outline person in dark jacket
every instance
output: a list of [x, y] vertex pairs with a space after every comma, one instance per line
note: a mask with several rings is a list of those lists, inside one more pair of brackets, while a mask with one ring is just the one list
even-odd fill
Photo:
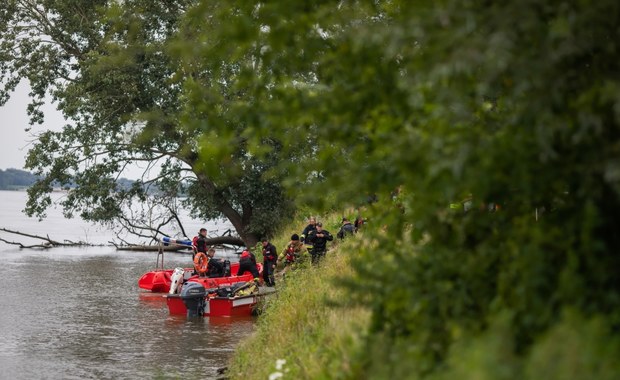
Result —
[[275, 246], [269, 242], [267, 238], [262, 238], [263, 252], [263, 256], [264, 260], [263, 265], [263, 278], [266, 285], [271, 287], [275, 286], [275, 281], [274, 274], [278, 257], [277, 250]]
[[207, 231], [205, 228], [201, 228], [197, 236], [192, 240], [194, 251], [194, 255], [199, 252], [207, 253], [208, 250], [207, 245]]
[[308, 243], [306, 240], [309, 235], [311, 232], [316, 230], [316, 218], [314, 217], [310, 217], [309, 219], [309, 223], [304, 229], [300, 237], [300, 238], [301, 243]]
[[347, 236], [349, 235], [353, 235], [355, 230], [355, 228], [353, 224], [345, 217], [343, 217], [342, 221], [342, 225], [337, 235], [338, 238], [343, 239]]
[[224, 276], [225, 266], [223, 261], [214, 257], [215, 255], [215, 248], [208, 248], [207, 255], [209, 258], [207, 269], [207, 275], [211, 278]]
[[259, 277], [258, 269], [257, 268], [256, 259], [253, 253], [246, 249], [242, 253], [240, 257], [239, 264], [240, 264], [236, 275], [240, 276], [246, 273], [244, 272], [249, 272], [252, 274], [255, 281], [258, 281]]
[[[192, 240], [192, 246], [193, 250], [192, 261], [194, 260], [197, 253], [200, 252], [207, 253], [207, 245], [206, 240], [207, 236], [207, 232], [206, 228], [201, 228], [196, 236]], [[198, 273], [195, 269], [192, 275], [197, 275]]]
[[333, 237], [330, 232], [322, 228], [322, 223], [316, 223], [316, 230], [310, 233], [308, 239], [313, 246], [311, 251], [312, 261], [313, 264], [317, 264], [325, 255], [327, 250], [327, 241], [332, 241]]

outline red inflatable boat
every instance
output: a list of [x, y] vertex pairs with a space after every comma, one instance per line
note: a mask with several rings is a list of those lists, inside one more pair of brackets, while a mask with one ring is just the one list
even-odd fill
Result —
[[[247, 272], [238, 277], [237, 274], [239, 267], [239, 262], [231, 263], [227, 260], [224, 261], [225, 265], [224, 272], [228, 274], [220, 277], [208, 277], [205, 272], [207, 271], [209, 259], [205, 253], [199, 252], [194, 255], [194, 268], [186, 268], [164, 269], [164, 245], [176, 245], [184, 247], [192, 247], [191, 241], [187, 240], [178, 240], [167, 237], [163, 237], [159, 245], [156, 267], [158, 269], [145, 273], [139, 278], [138, 283], [140, 288], [156, 293], [176, 293], [177, 289], [182, 283], [193, 282], [199, 283], [206, 289], [216, 288], [229, 286], [236, 283], [254, 280], [252, 274]], [[262, 273], [262, 264], [257, 264], [257, 268], [259, 275]]]
[[[142, 289], [149, 290], [154, 293], [169, 293], [172, 282], [172, 274], [175, 269], [156, 269], [142, 275], [138, 281], [138, 286]], [[194, 272], [194, 268], [183, 268], [184, 272], [184, 281], [200, 282], [206, 288], [216, 288], [222, 286], [227, 286], [239, 282], [246, 282], [252, 280], [253, 278], [251, 273], [246, 273], [240, 276], [233, 275], [233, 276], [211, 278], [207, 277], [203, 277], [196, 275], [190, 275]], [[232, 263], [230, 266], [230, 273], [236, 273], [239, 269], [239, 263]], [[262, 273], [263, 268], [262, 264], [257, 264], [258, 272]]]
[[[147, 290], [157, 293], [169, 293], [172, 282], [172, 277], [174, 269], [159, 269], [148, 272], [141, 276], [138, 282], [139, 288]], [[194, 272], [194, 268], [183, 268], [184, 272], [184, 282], [199, 282], [206, 288], [215, 288], [230, 285], [239, 282], [246, 282], [254, 279], [252, 274], [247, 272], [240, 276], [233, 275], [225, 277], [219, 277], [215, 278], [203, 277], [196, 275], [190, 275]], [[239, 267], [239, 263], [231, 263], [231, 269], [230, 273], [236, 274]], [[257, 266], [259, 273], [262, 273], [262, 264], [258, 263]]]

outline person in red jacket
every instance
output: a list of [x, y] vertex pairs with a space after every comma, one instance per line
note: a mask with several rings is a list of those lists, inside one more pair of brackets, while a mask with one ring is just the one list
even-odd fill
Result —
[[258, 281], [259, 275], [256, 263], [256, 259], [253, 253], [252, 253], [247, 249], [242, 252], [240, 257], [239, 264], [239, 268], [236, 275], [240, 276], [246, 273], [244, 272], [249, 272], [252, 274], [255, 281]]
[[293, 234], [290, 241], [282, 252], [278, 258], [278, 261], [283, 263], [284, 267], [280, 273], [283, 276], [290, 268], [294, 268], [299, 261], [303, 261], [308, 255], [308, 250], [300, 240], [299, 236], [297, 234]]

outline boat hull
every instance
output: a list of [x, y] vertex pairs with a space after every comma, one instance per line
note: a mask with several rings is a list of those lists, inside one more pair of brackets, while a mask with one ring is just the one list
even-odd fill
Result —
[[[249, 295], [245, 296], [229, 298], [225, 297], [212, 297], [214, 298], [205, 297], [205, 303], [204, 316], [223, 317], [251, 316], [258, 301], [258, 295]], [[170, 315], [187, 315], [187, 309], [181, 297], [176, 294], [171, 295], [165, 295]]]
[[156, 293], [161, 293], [170, 291], [171, 277], [173, 270], [157, 270], [155, 271], [147, 272], [138, 280], [138, 284], [140, 288]]

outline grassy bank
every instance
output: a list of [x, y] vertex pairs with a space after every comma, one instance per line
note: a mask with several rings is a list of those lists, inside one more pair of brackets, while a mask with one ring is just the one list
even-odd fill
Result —
[[[510, 380], [525, 379], [619, 379], [620, 369], [617, 359], [620, 353], [620, 340], [617, 336], [617, 327], [609, 315], [586, 315], [580, 310], [565, 308], [550, 328], [530, 345], [528, 350], [518, 351], [516, 341], [519, 337], [511, 323], [515, 312], [509, 310], [491, 315], [484, 330], [464, 330], [454, 322], [446, 332], [432, 330], [432, 319], [414, 326], [411, 333], [392, 336], [383, 332], [370, 329], [370, 311], [346, 303], [350, 296], [344, 288], [336, 284], [338, 280], [352, 275], [351, 258], [359, 254], [359, 245], [369, 246], [362, 241], [365, 237], [361, 234], [343, 243], [334, 242], [325, 260], [319, 268], [308, 266], [287, 274], [286, 280], [277, 282], [278, 293], [268, 304], [264, 314], [259, 318], [255, 332], [241, 343], [229, 365], [229, 378], [234, 379], [352, 379], [362, 378], [383, 379], [424, 379], [433, 380], [466, 379]], [[450, 334], [453, 344], [443, 357], [431, 362], [420, 354], [419, 336], [428, 336], [432, 341], [440, 338], [442, 333]], [[416, 289], [434, 282], [424, 282], [429, 271], [407, 281], [401, 278], [399, 291]], [[402, 313], [412, 310], [420, 296], [399, 295]], [[336, 234], [340, 216], [335, 215], [323, 220], [324, 226], [332, 233]], [[281, 251], [291, 235], [287, 232], [271, 240]], [[438, 303], [436, 289], [431, 289], [429, 304]], [[291, 227], [297, 231], [303, 228], [301, 224]], [[442, 313], [438, 312], [431, 315], [441, 319]], [[374, 293], [370, 300], [383, 295]], [[450, 299], [456, 304], [460, 301], [454, 297]]]
[[[349, 258], [355, 253], [349, 248], [352, 244], [334, 242], [323, 263], [318, 267], [306, 266], [294, 271], [289, 271], [284, 281], [280, 280], [277, 284], [278, 290], [277, 296], [269, 302], [265, 311], [259, 318], [256, 332], [241, 343], [229, 366], [230, 379], [267, 379], [275, 373], [281, 372], [284, 378], [336, 378], [341, 374], [349, 373], [350, 356], [359, 345], [360, 335], [367, 325], [369, 316], [368, 311], [346, 305], [347, 294], [343, 289], [335, 284], [336, 279], [350, 275]], [[339, 217], [335, 215], [323, 220], [324, 226], [335, 235], [337, 231]], [[292, 233], [287, 232], [271, 240], [280, 250], [285, 246]], [[294, 226], [296, 231], [303, 228], [302, 224]]]

